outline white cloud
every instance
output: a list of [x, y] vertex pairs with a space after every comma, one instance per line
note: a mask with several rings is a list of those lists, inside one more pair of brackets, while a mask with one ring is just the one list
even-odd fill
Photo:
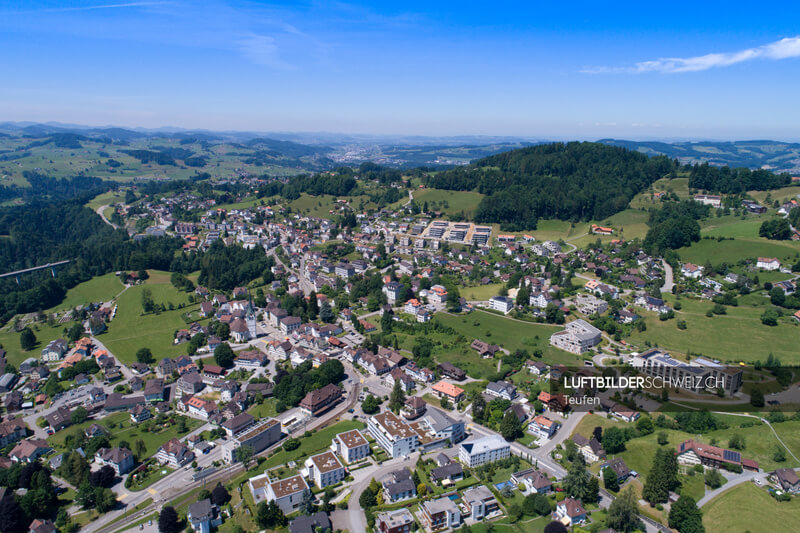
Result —
[[763, 59], [777, 60], [791, 58], [800, 57], [800, 36], [783, 39], [757, 47], [726, 53], [713, 53], [685, 58], [661, 58], [654, 60], [640, 62], [631, 67], [591, 67], [580, 70], [581, 72], [593, 74], [614, 73], [646, 73], [650, 72], [669, 73], [697, 72], [714, 68], [725, 67], [752, 60]]
[[269, 36], [257, 34], [251, 34], [237, 42], [240, 50], [244, 56], [254, 63], [281, 69], [289, 69], [292, 67], [279, 58], [279, 50], [274, 38]]

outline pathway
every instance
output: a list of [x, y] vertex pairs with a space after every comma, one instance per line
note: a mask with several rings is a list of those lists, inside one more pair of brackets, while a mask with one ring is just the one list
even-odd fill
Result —
[[96, 212], [106, 224], [110, 225], [111, 227], [115, 229], [119, 229], [117, 225], [113, 223], [105, 217], [104, 210], [109, 207], [110, 207], [110, 204], [106, 204], [101, 206], [96, 209]]

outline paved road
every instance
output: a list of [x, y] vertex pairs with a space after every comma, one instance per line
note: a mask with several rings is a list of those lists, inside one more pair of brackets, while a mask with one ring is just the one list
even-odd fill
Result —
[[662, 258], [662, 265], [665, 271], [665, 280], [664, 284], [661, 289], [661, 293], [671, 293], [674, 285], [674, 275], [672, 267], [664, 260]]
[[104, 210], [109, 207], [110, 207], [110, 204], [106, 204], [101, 206], [96, 209], [96, 213], [98, 214], [105, 223], [109, 225], [115, 229], [118, 229], [118, 226], [110, 221], [104, 214]]

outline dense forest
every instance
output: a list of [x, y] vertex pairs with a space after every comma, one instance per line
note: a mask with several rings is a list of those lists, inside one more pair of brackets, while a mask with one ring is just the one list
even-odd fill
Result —
[[175, 264], [189, 269], [193, 267], [192, 261], [181, 262], [181, 257], [176, 258], [175, 253], [182, 245], [182, 240], [177, 238], [151, 238], [136, 242], [129, 238], [126, 232], [113, 229], [102, 221], [92, 210], [82, 205], [87, 198], [82, 197], [55, 205], [35, 203], [25, 206], [0, 209], [0, 258], [0, 272], [7, 272], [67, 259], [73, 262], [60, 268], [56, 278], [52, 278], [49, 271], [27, 274], [20, 278], [21, 286], [12, 278], [0, 279], [0, 321], [5, 321], [15, 314], [46, 309], [60, 302], [68, 289], [95, 276], [118, 270], [138, 270], [150, 268], [168, 270]]
[[104, 190], [118, 187], [117, 183], [103, 180], [99, 178], [84, 176], [78, 176], [67, 178], [52, 178], [33, 171], [26, 171], [22, 174], [31, 186], [25, 187], [20, 187], [16, 185], [0, 186], [0, 202], [16, 198], [20, 198], [26, 201], [45, 198], [58, 199], [65, 199], [84, 194], [91, 191], [98, 193]]
[[648, 223], [650, 227], [645, 238], [644, 245], [645, 249], [655, 253], [662, 253], [669, 249], [675, 249], [690, 245], [700, 239], [700, 227], [698, 220], [707, 217], [710, 211], [710, 206], [689, 200], [679, 202], [665, 202], [661, 209], [651, 209]]
[[215, 241], [200, 260], [200, 266], [201, 272], [197, 283], [213, 289], [230, 290], [238, 286], [242, 286], [259, 277], [271, 278], [271, 268], [274, 264], [274, 258], [266, 255], [263, 248], [259, 247], [249, 250], [239, 246], [231, 246], [227, 247], [220, 241]]
[[476, 222], [499, 222], [508, 230], [534, 229], [539, 218], [555, 218], [569, 220], [602, 219], [626, 208], [634, 195], [645, 189], [656, 180], [675, 172], [677, 165], [664, 156], [650, 157], [621, 148], [594, 143], [571, 142], [540, 145], [502, 153], [482, 159], [468, 166], [438, 173], [428, 179], [428, 186], [441, 189], [460, 190], [476, 190], [486, 195], [479, 205], [475, 215]]
[[791, 177], [788, 173], [776, 174], [763, 169], [751, 170], [746, 168], [716, 167], [706, 163], [692, 166], [689, 172], [689, 187], [724, 194], [736, 194], [751, 190], [769, 190], [791, 185]]

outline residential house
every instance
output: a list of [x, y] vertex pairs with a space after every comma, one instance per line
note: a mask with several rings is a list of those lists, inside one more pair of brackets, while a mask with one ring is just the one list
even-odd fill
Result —
[[557, 431], [560, 426], [558, 422], [551, 419], [543, 415], [537, 415], [530, 423], [528, 427], [528, 431], [542, 438], [551, 438]]
[[52, 450], [46, 441], [42, 439], [21, 440], [8, 454], [10, 459], [15, 462], [24, 462], [31, 463], [35, 462], [38, 458]]
[[409, 509], [403, 508], [395, 510], [377, 513], [375, 517], [375, 528], [377, 533], [410, 533], [416, 526], [415, 520]]
[[618, 480], [618, 483], [623, 484], [631, 475], [631, 471], [625, 463], [623, 459], [618, 457], [611, 460], [604, 468], [607, 467], [611, 469], [617, 476]]
[[681, 276], [691, 279], [698, 279], [702, 276], [703, 272], [703, 267], [690, 263], [684, 263], [681, 268]]
[[11, 418], [0, 423], [0, 447], [4, 448], [26, 437], [27, 433], [27, 426], [22, 418]]
[[517, 395], [516, 387], [512, 383], [504, 381], [497, 381], [495, 382], [490, 382], [486, 387], [485, 392], [491, 395], [511, 401], [515, 399]]
[[98, 449], [95, 455], [95, 462], [102, 466], [108, 465], [112, 467], [118, 476], [124, 475], [134, 468], [134, 457], [132, 451], [126, 448], [115, 447], [113, 448], [102, 448]]
[[286, 479], [271, 482], [266, 473], [250, 478], [248, 482], [254, 500], [257, 504], [263, 501], [275, 501], [278, 506], [286, 514], [290, 514], [298, 509], [306, 493], [310, 491], [308, 485], [305, 480], [300, 474]]
[[531, 493], [548, 494], [552, 489], [552, 483], [548, 476], [536, 469], [533, 468], [513, 473], [510, 480], [514, 485], [524, 485], [526, 492]]
[[199, 373], [195, 371], [191, 371], [180, 376], [176, 383], [176, 390], [183, 395], [194, 395], [201, 391], [206, 386], [202, 378]]
[[510, 456], [510, 445], [502, 438], [496, 435], [484, 437], [461, 443], [459, 450], [459, 458], [463, 464], [471, 468], [506, 458]]
[[423, 524], [428, 531], [435, 531], [449, 528], [454, 529], [459, 528], [462, 522], [460, 510], [456, 504], [448, 497], [442, 497], [435, 500], [426, 501], [420, 504], [420, 517]]
[[319, 511], [312, 515], [301, 515], [293, 519], [289, 524], [289, 533], [329, 533], [332, 529], [331, 522], [326, 512]]
[[322, 489], [328, 486], [337, 484], [344, 479], [346, 474], [344, 467], [334, 453], [330, 451], [328, 451], [309, 457], [305, 462], [305, 466], [308, 472], [308, 477], [314, 481], [318, 488]]
[[456, 404], [464, 398], [465, 393], [464, 389], [446, 381], [442, 380], [435, 384], [432, 388], [433, 392], [440, 398], [446, 398], [454, 404]]
[[500, 509], [498, 502], [490, 490], [484, 484], [479, 486], [470, 488], [464, 491], [462, 497], [462, 502], [466, 505], [468, 512], [468, 517], [475, 521], [482, 520], [497, 513]]
[[350, 464], [366, 458], [370, 453], [370, 448], [369, 443], [359, 430], [356, 429], [337, 434], [334, 438], [332, 444], [331, 449], [347, 463]]
[[566, 498], [557, 504], [556, 509], [556, 515], [566, 523], [571, 526], [585, 523], [587, 515], [580, 501], [572, 498]]
[[760, 269], [771, 271], [779, 270], [781, 265], [778, 259], [774, 258], [758, 257], [756, 267]]
[[212, 529], [221, 524], [222, 520], [218, 515], [218, 510], [216, 506], [212, 504], [208, 498], [189, 505], [187, 515], [187, 520], [190, 526], [195, 533], [211, 533]]
[[588, 464], [591, 464], [605, 458], [606, 454], [598, 440], [594, 437], [588, 439], [579, 434], [576, 434], [571, 437], [578, 449]]
[[193, 452], [185, 445], [178, 440], [173, 438], [160, 447], [156, 455], [156, 459], [160, 464], [169, 466], [176, 469], [189, 463], [194, 460], [195, 456]]
[[800, 479], [794, 469], [790, 468], [779, 468], [769, 474], [769, 479], [774, 483], [782, 490], [791, 494], [796, 494], [800, 493]]
[[382, 484], [386, 502], [393, 503], [417, 497], [417, 491], [412, 479], [412, 474], [408, 468], [403, 468], [389, 474]]
[[457, 381], [463, 381], [466, 377], [466, 372], [459, 368], [448, 362], [441, 362], [438, 366], [444, 376], [448, 377]]
[[333, 384], [329, 384], [319, 389], [309, 392], [299, 404], [301, 412], [312, 416], [316, 416], [328, 410], [340, 400], [342, 396], [342, 392], [340, 388]]
[[405, 422], [399, 418], [390, 411], [387, 411], [371, 416], [368, 420], [367, 430], [376, 440], [379, 445], [393, 458], [409, 455], [417, 450], [420, 445], [420, 441], [419, 434], [415, 431]]

